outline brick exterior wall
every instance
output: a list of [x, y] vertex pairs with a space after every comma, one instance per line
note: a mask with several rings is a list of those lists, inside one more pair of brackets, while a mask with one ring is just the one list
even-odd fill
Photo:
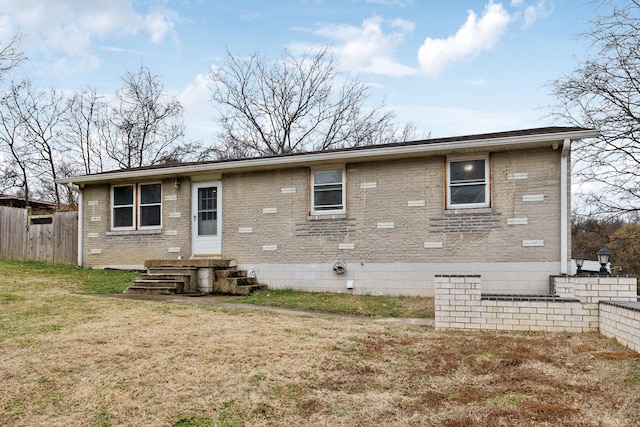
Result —
[[[162, 181], [162, 228], [155, 230], [111, 231], [111, 191], [109, 185], [91, 185], [83, 189], [83, 265], [92, 268], [103, 268], [107, 267], [140, 269], [144, 267], [144, 261], [148, 259], [174, 259], [179, 257], [188, 258], [191, 254], [190, 219], [191, 213], [189, 180], [183, 178], [178, 189], [174, 188], [174, 179]], [[152, 182], [159, 182], [153, 181], [128, 182], [123, 184], [130, 184]]]
[[[222, 181], [222, 257], [235, 260], [244, 268], [255, 266], [265, 276], [257, 278], [272, 287], [318, 288], [345, 291], [345, 280], [356, 280], [361, 284], [355, 291], [369, 289], [376, 293], [403, 294], [433, 295], [434, 275], [439, 273], [482, 271], [486, 286], [495, 290], [539, 290], [548, 286], [548, 275], [560, 273], [560, 151], [549, 148], [496, 152], [490, 154], [491, 208], [446, 210], [446, 157], [442, 155], [405, 159], [338, 164], [346, 170], [346, 213], [342, 215], [309, 216], [309, 167], [224, 174], [216, 178]], [[111, 232], [110, 186], [106, 185], [87, 185], [83, 193], [84, 222], [83, 265], [96, 268], [142, 266], [145, 259], [191, 257], [191, 192], [189, 178], [181, 178], [181, 186], [175, 190], [172, 179], [163, 181], [163, 228], [155, 231]], [[338, 260], [348, 265], [347, 275], [336, 275], [330, 268]], [[406, 278], [411, 282], [406, 290], [402, 284]]]
[[[497, 153], [492, 154], [492, 209], [444, 210], [445, 186], [445, 157], [440, 156], [380, 162], [346, 164], [347, 184], [347, 215], [326, 218], [309, 216], [309, 172], [307, 168], [228, 175], [223, 176], [223, 255], [244, 262], [314, 263], [331, 262], [337, 259], [358, 262], [533, 262], [560, 261], [559, 153], [550, 149]], [[528, 202], [527, 195], [541, 196], [543, 201]], [[524, 179], [510, 179], [515, 173], [526, 174]], [[538, 246], [527, 245], [524, 241], [537, 242]], [[273, 250], [264, 252], [263, 245]]]

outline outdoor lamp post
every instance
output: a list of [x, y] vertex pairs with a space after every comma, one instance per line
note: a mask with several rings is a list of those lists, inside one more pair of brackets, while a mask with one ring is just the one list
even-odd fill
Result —
[[576, 275], [581, 275], [582, 273], [582, 267], [584, 263], [585, 258], [583, 254], [580, 252], [578, 252], [575, 257], [576, 267], [577, 265], [577, 270]]
[[609, 273], [606, 268], [606, 266], [609, 261], [611, 254], [609, 250], [608, 250], [604, 247], [602, 247], [597, 253], [598, 262], [600, 263], [601, 267], [598, 274], [605, 275], [609, 274]]

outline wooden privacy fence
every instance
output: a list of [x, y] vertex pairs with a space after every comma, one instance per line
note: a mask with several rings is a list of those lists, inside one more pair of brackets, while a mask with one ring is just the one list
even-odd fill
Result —
[[0, 206], [0, 257], [18, 260], [39, 261], [49, 263], [60, 263], [72, 265], [77, 265], [77, 249], [78, 217], [77, 212], [59, 212], [48, 215], [30, 215], [28, 210], [24, 209]]

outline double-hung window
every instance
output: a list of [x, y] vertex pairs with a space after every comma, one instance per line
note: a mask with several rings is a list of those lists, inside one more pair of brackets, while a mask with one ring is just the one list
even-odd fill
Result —
[[140, 199], [139, 208], [139, 228], [152, 227], [157, 227], [161, 226], [161, 209], [162, 191], [160, 183], [155, 183], [151, 184], [143, 184], [138, 186]]
[[114, 186], [112, 189], [112, 228], [120, 230], [129, 230], [153, 228], [157, 228], [161, 227], [162, 207], [162, 187], [160, 183], [150, 183], [148, 184], [135, 184]]
[[134, 200], [135, 186], [131, 185], [125, 186], [117, 186], [113, 187], [113, 194], [112, 198], [113, 202], [112, 227], [114, 228], [127, 229], [134, 229], [134, 215], [135, 209]]
[[490, 203], [489, 178], [489, 162], [487, 157], [477, 158], [455, 158], [447, 160], [447, 207], [452, 209], [461, 208], [466, 208], [489, 207]]
[[332, 214], [345, 212], [345, 175], [343, 167], [336, 169], [311, 170], [312, 186], [311, 210], [312, 214]]

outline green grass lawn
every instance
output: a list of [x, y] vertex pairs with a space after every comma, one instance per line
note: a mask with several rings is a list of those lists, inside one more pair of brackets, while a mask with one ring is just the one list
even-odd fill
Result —
[[358, 314], [362, 317], [316, 316], [230, 308], [196, 303], [153, 301], [96, 296], [100, 293], [121, 292], [137, 275], [121, 271], [84, 270], [66, 266], [0, 260], [0, 426], [266, 426], [293, 427], [326, 425], [357, 426], [625, 426], [640, 425], [640, 355], [599, 334], [439, 330], [420, 322], [379, 322], [363, 316], [429, 316], [430, 298], [399, 298], [269, 290], [237, 301], [284, 305], [299, 309]]
[[61, 288], [73, 293], [90, 294], [102, 294], [119, 293], [126, 289], [138, 275], [134, 272], [115, 270], [93, 270], [58, 264], [51, 265], [38, 262], [8, 260], [0, 258], [0, 274], [5, 282], [4, 291], [18, 285], [20, 290], [46, 290], [46, 288]]
[[261, 291], [245, 297], [233, 297], [232, 301], [268, 306], [274, 306], [292, 309], [374, 317], [432, 318], [434, 317], [434, 299], [430, 297], [396, 297], [320, 292], [310, 292], [288, 289], [270, 290]]
[[[434, 303], [431, 297], [398, 297], [344, 294], [321, 292], [309, 292], [287, 289], [262, 291], [246, 297], [233, 297], [231, 301], [267, 306], [272, 306], [300, 310], [373, 317], [434, 318]], [[107, 294], [120, 293], [126, 289], [138, 275], [134, 272], [118, 270], [93, 270], [58, 264], [53, 265], [36, 262], [25, 262], [0, 259], [0, 272], [7, 285], [0, 295], [0, 302], [18, 297], [8, 289], [42, 292], [51, 289], [64, 289], [69, 292], [79, 294]], [[16, 284], [13, 288], [12, 283]]]

